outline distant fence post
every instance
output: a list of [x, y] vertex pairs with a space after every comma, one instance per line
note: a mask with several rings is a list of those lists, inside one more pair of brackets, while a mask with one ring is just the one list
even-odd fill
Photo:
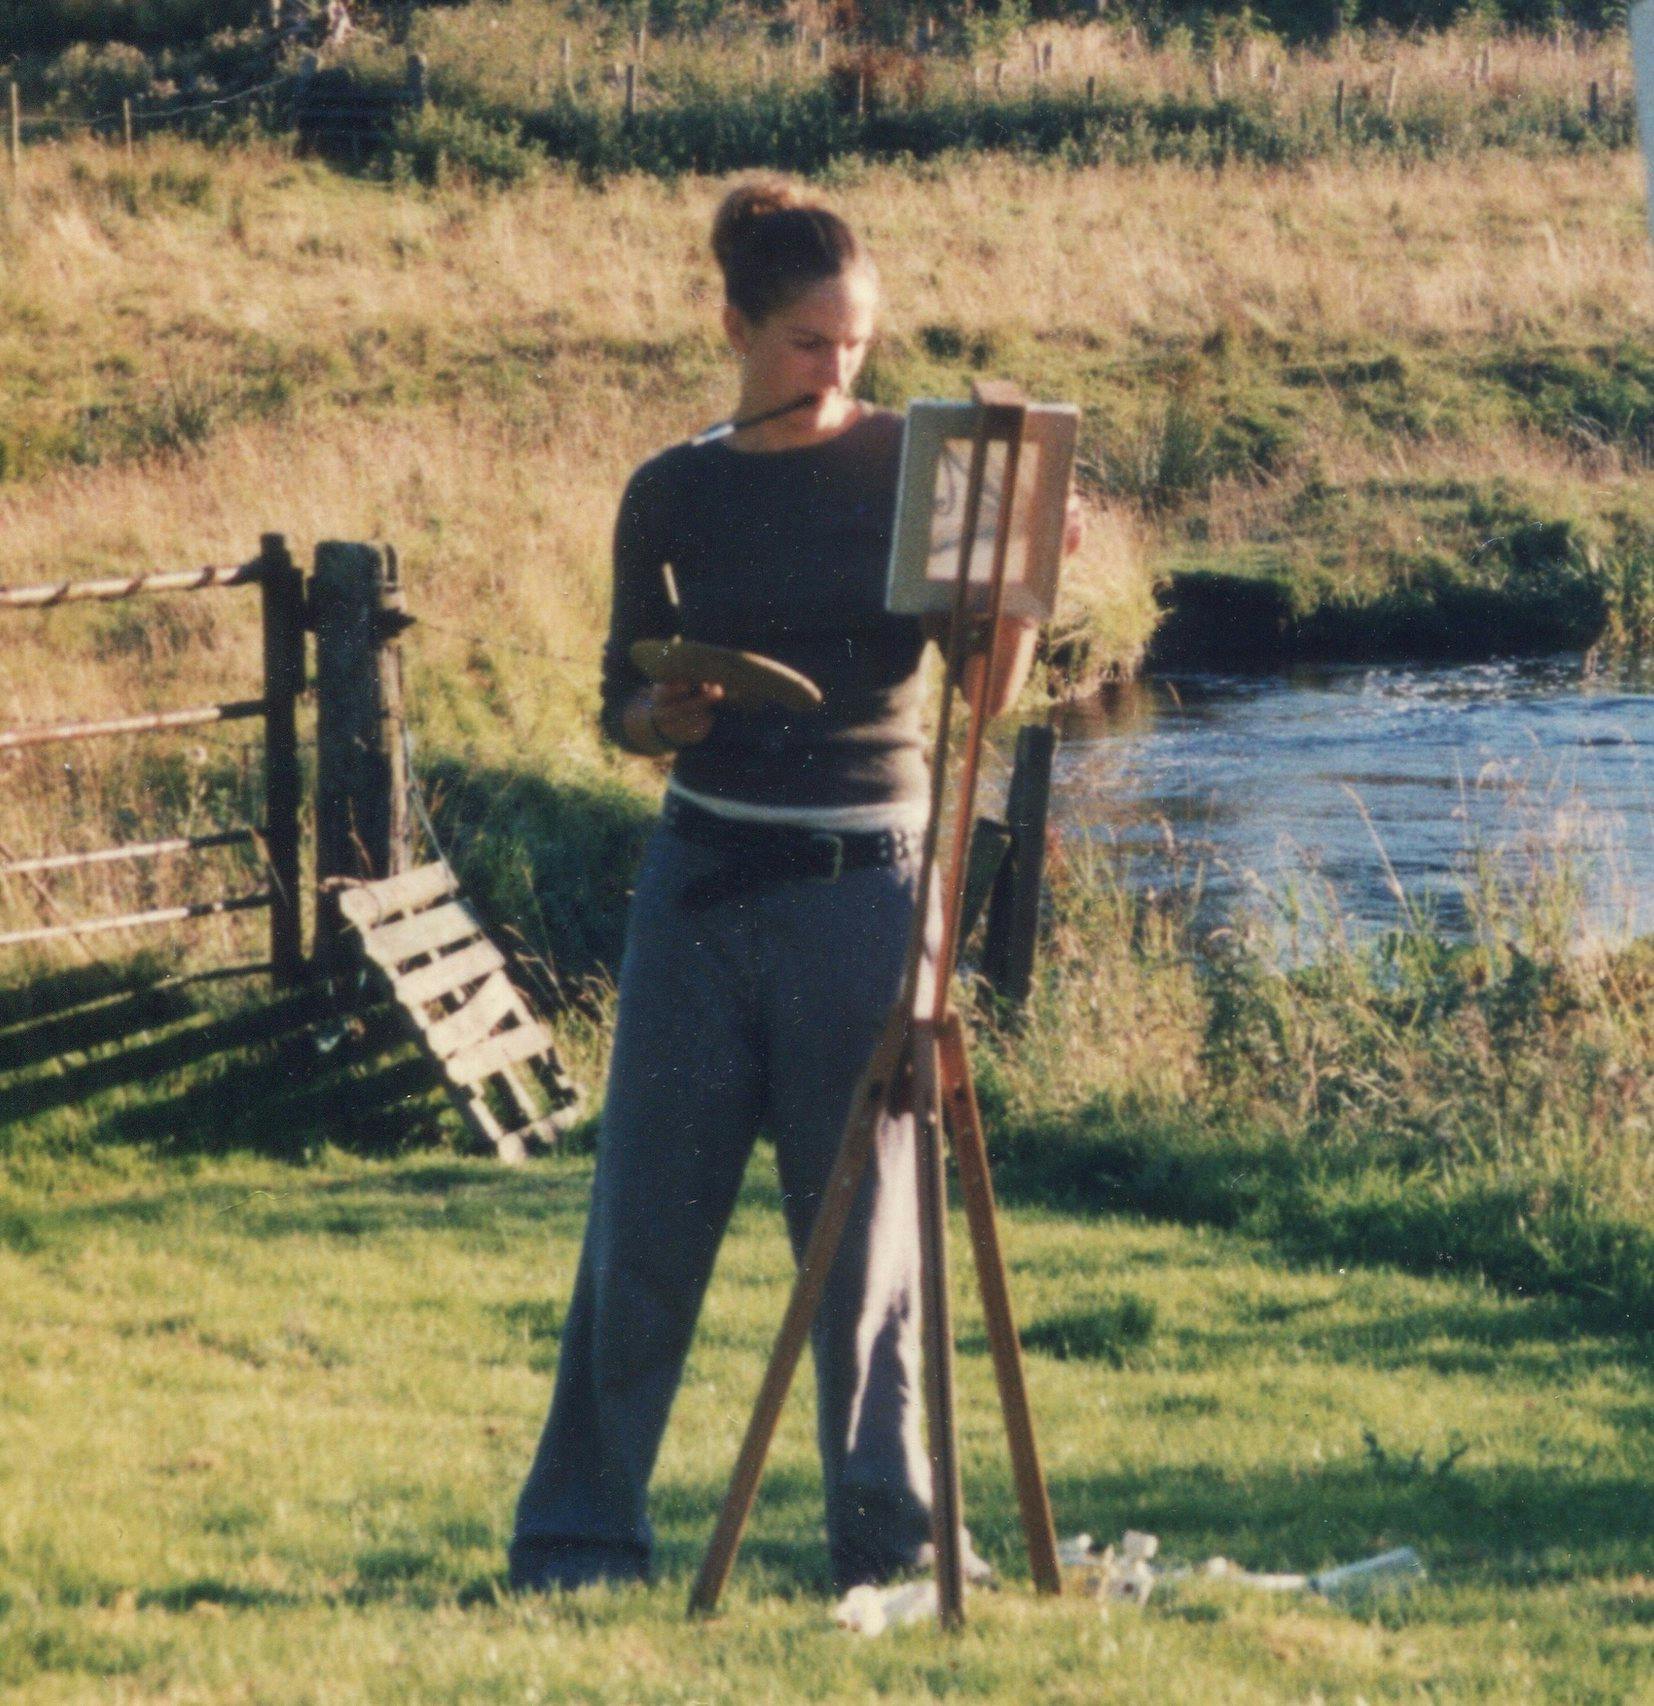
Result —
[[259, 561], [263, 617], [266, 747], [265, 770], [265, 840], [271, 880], [271, 973], [277, 987], [291, 987], [302, 981], [304, 973], [302, 940], [298, 814], [300, 791], [296, 720], [297, 702], [305, 687], [304, 593], [302, 574], [292, 560], [282, 534], [263, 535]]
[[1044, 725], [1027, 725], [1019, 731], [1005, 818], [1011, 839], [1009, 853], [999, 871], [989, 902], [982, 965], [984, 976], [998, 994], [1020, 1005], [1031, 991], [1044, 864], [1046, 827], [1056, 732]]
[[18, 176], [20, 169], [21, 139], [21, 117], [20, 94], [17, 82], [14, 78], [9, 84], [9, 156], [11, 173], [14, 179]]
[[327, 542], [317, 546], [311, 593], [311, 619], [317, 635], [317, 958], [325, 973], [339, 965], [341, 922], [332, 880], [343, 878], [377, 879], [406, 870], [411, 860], [405, 809], [407, 775], [402, 743], [400, 654], [395, 638], [407, 623], [392, 555], [371, 545]]
[[428, 62], [424, 53], [413, 53], [408, 58], [406, 68], [406, 87], [408, 103], [415, 112], [422, 112], [426, 106], [428, 81]]

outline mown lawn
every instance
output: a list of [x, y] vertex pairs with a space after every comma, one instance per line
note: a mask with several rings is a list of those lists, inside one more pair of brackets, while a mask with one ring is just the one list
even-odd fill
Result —
[[251, 1157], [159, 1162], [129, 1152], [58, 1164], [14, 1155], [0, 1199], [0, 1284], [9, 1322], [0, 1349], [0, 1695], [21, 1700], [476, 1700], [733, 1701], [819, 1699], [1620, 1701], [1654, 1696], [1654, 1372], [1644, 1339], [1593, 1332], [1566, 1302], [1512, 1300], [1465, 1281], [1286, 1266], [1264, 1246], [1219, 1233], [1007, 1206], [1004, 1221], [1020, 1315], [1031, 1338], [1090, 1355], [1031, 1354], [1030, 1374], [1060, 1533], [1153, 1529], [1170, 1558], [1231, 1557], [1252, 1568], [1314, 1568], [1406, 1543], [1421, 1549], [1432, 1576], [1409, 1597], [1351, 1609], [1203, 1584], [1162, 1589], [1143, 1611], [1075, 1597], [1040, 1603], [1028, 1591], [981, 1325], [960, 1285], [964, 1446], [972, 1529], [1007, 1585], [972, 1598], [967, 1632], [947, 1639], [928, 1626], [869, 1642], [831, 1626], [806, 1380], [788, 1412], [724, 1615], [707, 1627], [685, 1623], [682, 1607], [782, 1303], [788, 1267], [768, 1152], [760, 1153], [721, 1263], [656, 1479], [661, 1581], [649, 1591], [520, 1604], [501, 1593], [511, 1503], [543, 1413], [577, 1249], [591, 1162], [570, 1157], [511, 1172], [430, 1152], [374, 1163], [331, 1152], [300, 1168]]

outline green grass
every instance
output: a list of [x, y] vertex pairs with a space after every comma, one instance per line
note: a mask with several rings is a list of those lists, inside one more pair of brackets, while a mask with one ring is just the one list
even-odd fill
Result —
[[590, 1163], [554, 1160], [517, 1172], [425, 1155], [375, 1164], [329, 1152], [302, 1168], [241, 1156], [198, 1164], [12, 1165], [0, 1273], [12, 1325], [0, 1353], [0, 1685], [11, 1699], [553, 1700], [1035, 1699], [1110, 1700], [1628, 1700], [1654, 1677], [1654, 1602], [1647, 1578], [1654, 1379], [1643, 1342], [1593, 1330], [1565, 1304], [1508, 1301], [1469, 1283], [1285, 1265], [1245, 1238], [1016, 1206], [1004, 1213], [1015, 1295], [1025, 1328], [1139, 1305], [1153, 1320], [1106, 1355], [1030, 1353], [1030, 1379], [1060, 1531], [1152, 1529], [1173, 1559], [1223, 1554], [1255, 1568], [1314, 1568], [1402, 1543], [1420, 1547], [1432, 1578], [1410, 1598], [1354, 1610], [1189, 1586], [1105, 1615], [1086, 1597], [1038, 1603], [1027, 1588], [979, 1316], [960, 1285], [962, 1432], [972, 1530], [1008, 1585], [972, 1599], [969, 1630], [954, 1640], [925, 1627], [867, 1644], [830, 1628], [806, 1377], [789, 1408], [724, 1614], [707, 1629], [686, 1625], [681, 1609], [781, 1305], [788, 1266], [768, 1152], [760, 1152], [722, 1258], [656, 1479], [662, 1581], [650, 1591], [514, 1604], [500, 1592], [510, 1507], [544, 1410], [582, 1219]]

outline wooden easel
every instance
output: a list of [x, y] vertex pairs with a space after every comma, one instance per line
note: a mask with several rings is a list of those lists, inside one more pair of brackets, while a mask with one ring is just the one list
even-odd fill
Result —
[[[922, 853], [919, 892], [900, 995], [856, 1091], [846, 1127], [717, 1523], [689, 1600], [691, 1613], [712, 1612], [730, 1573], [782, 1407], [819, 1303], [884, 1111], [911, 1105], [917, 1124], [922, 1320], [929, 1449], [933, 1473], [933, 1531], [940, 1623], [950, 1629], [963, 1623], [963, 1542], [948, 1277], [943, 1126], [951, 1137], [969, 1229], [1033, 1579], [1041, 1592], [1061, 1593], [1051, 1512], [1038, 1456], [996, 1221], [986, 1148], [960, 1020], [949, 1001], [991, 673], [1001, 621], [1011, 510], [1027, 403], [1016, 386], [981, 382], [972, 388], [977, 410], [947, 648], [947, 666], [932, 768], [931, 811]], [[968, 628], [986, 623], [985, 666], [976, 673], [942, 901], [943, 930], [927, 1012], [919, 1011], [928, 901], [936, 865], [954, 689], [961, 684]], [[990, 444], [1005, 445], [1000, 502], [985, 618], [971, 615], [967, 594]]]

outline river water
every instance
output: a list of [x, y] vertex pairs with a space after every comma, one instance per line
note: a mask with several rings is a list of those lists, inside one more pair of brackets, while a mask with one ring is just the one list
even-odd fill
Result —
[[1097, 837], [1116, 851], [1126, 879], [1136, 888], [1198, 892], [1201, 923], [1216, 923], [1242, 905], [1256, 915], [1290, 918], [1295, 894], [1362, 934], [1394, 926], [1411, 910], [1453, 935], [1473, 929], [1475, 874], [1496, 865], [1514, 886], [1570, 872], [1582, 889], [1578, 930], [1616, 940], [1654, 925], [1654, 671], [1634, 665], [1601, 665], [1568, 656], [1453, 666], [1317, 666], [1269, 676], [1200, 675], [1146, 680], [1067, 717], [1057, 755], [1051, 812], [1058, 825]]

